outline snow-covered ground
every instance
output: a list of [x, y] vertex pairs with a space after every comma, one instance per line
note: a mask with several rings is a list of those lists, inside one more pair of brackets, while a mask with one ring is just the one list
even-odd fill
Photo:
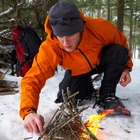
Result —
[[[117, 91], [117, 95], [120, 97], [129, 100], [125, 100], [124, 103], [129, 110], [131, 110], [132, 115], [131, 117], [123, 116], [118, 116], [106, 117], [101, 121], [100, 126], [100, 127], [105, 128], [102, 130], [98, 129], [98, 132], [97, 137], [101, 140], [139, 140], [140, 128], [140, 108], [139, 110], [140, 102], [140, 75], [140, 60], [134, 60], [134, 67], [132, 73], [131, 71], [132, 82], [128, 86], [124, 88], [119, 85], [118, 86]], [[19, 109], [20, 97], [20, 93], [18, 93], [14, 95], [10, 95], [0, 96], [0, 140], [24, 140], [24, 138], [34, 137], [32, 139], [36, 140], [37, 136], [34, 134], [29, 133], [24, 130], [23, 126], [23, 122], [18, 113]], [[64, 73], [64, 71], [59, 70], [59, 71], [55, 76], [48, 80], [47, 81], [45, 86], [42, 90], [40, 98], [40, 102], [38, 110], [38, 113], [42, 114], [44, 116], [46, 123], [48, 122], [57, 108], [59, 106], [54, 103], [54, 101], [56, 98], [56, 94], [58, 90], [58, 85], [62, 78]], [[92, 115], [97, 114], [96, 109], [92, 109], [93, 103], [90, 108], [83, 112], [83, 118], [85, 118], [92, 114]], [[20, 88], [20, 83], [21, 77], [15, 77], [7, 75], [6, 74], [5, 80], [11, 80], [18, 81], [19, 85], [19, 90]]]

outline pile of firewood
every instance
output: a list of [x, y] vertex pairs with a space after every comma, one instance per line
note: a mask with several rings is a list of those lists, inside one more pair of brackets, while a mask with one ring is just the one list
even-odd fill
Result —
[[12, 81], [4, 80], [6, 73], [4, 73], [0, 72], [0, 95], [7, 95], [14, 94], [18, 92], [17, 87], [18, 89], [18, 82], [14, 81]]
[[[72, 96], [71, 94], [68, 90], [67, 93], [63, 93], [62, 91], [62, 94], [64, 102], [60, 105], [58, 110], [56, 111], [46, 128], [44, 133], [37, 139], [40, 140], [97, 140], [96, 136], [91, 132], [90, 131], [83, 122], [81, 118], [80, 113], [86, 109], [88, 108], [77, 109], [77, 104], [75, 101], [75, 96], [79, 93], [74, 93]], [[86, 137], [87, 138], [82, 137], [83, 133]]]

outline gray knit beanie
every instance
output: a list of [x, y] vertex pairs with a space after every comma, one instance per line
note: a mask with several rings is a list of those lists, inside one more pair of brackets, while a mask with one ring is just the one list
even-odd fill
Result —
[[56, 36], [65, 36], [72, 35], [79, 32], [83, 30], [84, 27], [83, 22], [80, 17], [80, 13], [77, 8], [76, 5], [73, 4], [69, 2], [63, 1], [59, 1], [61, 2], [57, 2], [54, 6], [53, 5], [49, 12], [49, 22], [52, 28], [53, 32]]

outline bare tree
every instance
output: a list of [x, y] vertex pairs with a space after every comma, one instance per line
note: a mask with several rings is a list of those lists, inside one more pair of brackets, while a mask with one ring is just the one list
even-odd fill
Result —
[[117, 26], [120, 30], [121, 31], [123, 32], [124, 20], [124, 8], [125, 0], [118, 0], [118, 6], [117, 19]]

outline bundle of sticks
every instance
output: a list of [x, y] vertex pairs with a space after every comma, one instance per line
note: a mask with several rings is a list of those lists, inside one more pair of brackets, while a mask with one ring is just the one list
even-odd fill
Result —
[[0, 95], [12, 95], [13, 93], [13, 95], [19, 92], [18, 88], [17, 90], [18, 86], [18, 82], [14, 81], [0, 80]]
[[14, 81], [12, 81], [4, 80], [6, 73], [4, 73], [0, 72], [0, 95], [9, 95], [14, 94], [19, 92], [18, 88], [17, 90], [18, 86], [18, 82]]
[[[59, 139], [68, 140], [97, 140], [96, 136], [88, 129], [84, 123], [81, 118], [80, 113], [88, 108], [89, 107], [84, 107], [81, 109], [77, 109], [77, 103], [75, 100], [75, 96], [79, 93], [77, 92], [71, 95], [70, 91], [68, 90], [67, 89], [67, 93], [62, 92], [63, 101], [65, 101], [59, 106], [59, 110], [58, 108], [55, 113], [51, 119], [49, 123], [45, 129], [44, 133], [37, 139], [40, 140], [61, 140]], [[86, 135], [88, 137], [84, 138], [82, 137], [82, 134]]]

